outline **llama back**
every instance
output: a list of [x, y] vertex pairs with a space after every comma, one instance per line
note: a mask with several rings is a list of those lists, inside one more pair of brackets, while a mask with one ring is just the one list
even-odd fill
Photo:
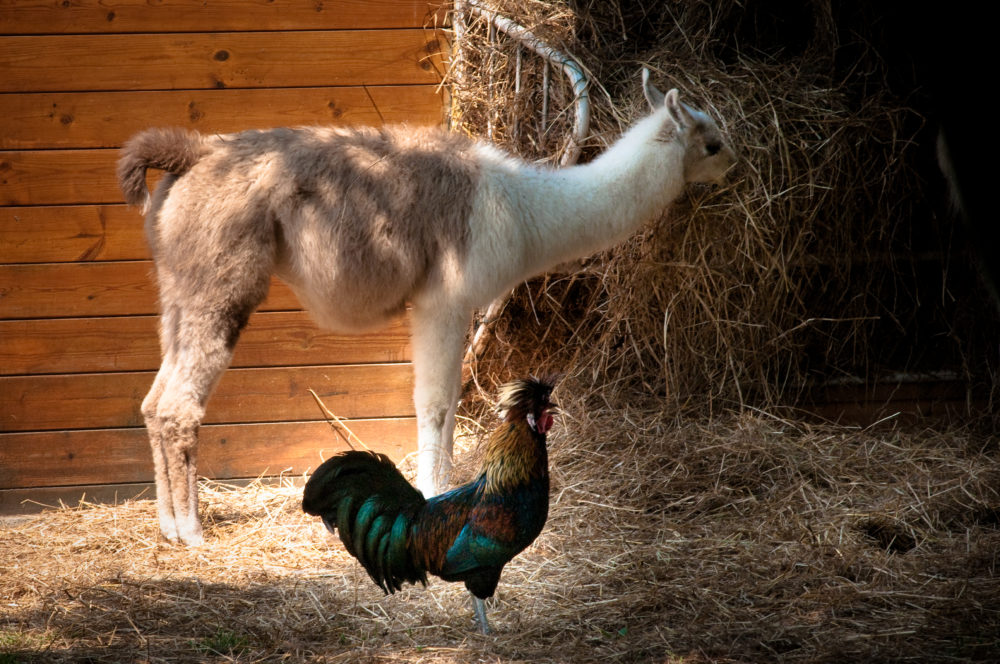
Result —
[[469, 241], [469, 219], [480, 174], [473, 140], [438, 129], [305, 127], [246, 131], [235, 134], [202, 137], [182, 130], [152, 130], [139, 134], [125, 149], [119, 166], [130, 203], [145, 199], [145, 168], [160, 168], [174, 175], [165, 178], [154, 198], [148, 226], [159, 272], [190, 272], [192, 263], [216, 266], [242, 260], [263, 260], [286, 282], [322, 326], [347, 332], [375, 327], [401, 312], [413, 293], [448, 270], [463, 264]]
[[322, 326], [348, 331], [371, 328], [400, 313], [420, 288], [440, 278], [440, 273], [464, 262], [469, 242], [469, 219], [480, 175], [470, 139], [436, 129], [388, 128], [317, 128], [298, 130], [294, 139], [282, 137], [281, 178], [271, 196], [272, 208], [280, 226], [283, 246], [278, 249], [277, 270]]

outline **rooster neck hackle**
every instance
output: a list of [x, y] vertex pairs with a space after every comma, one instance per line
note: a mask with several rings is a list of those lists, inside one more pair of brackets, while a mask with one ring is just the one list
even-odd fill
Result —
[[532, 430], [524, 418], [513, 421], [505, 422], [489, 439], [485, 453], [481, 476], [484, 480], [483, 491], [488, 494], [500, 493], [541, 478], [547, 475], [547, 454], [545, 438]]
[[545, 429], [535, 427], [551, 407], [550, 397], [553, 386], [549, 379], [528, 378], [513, 381], [500, 387], [497, 410], [504, 421], [491, 435], [487, 443], [481, 474], [483, 492], [487, 494], [498, 494], [547, 476], [547, 457]]

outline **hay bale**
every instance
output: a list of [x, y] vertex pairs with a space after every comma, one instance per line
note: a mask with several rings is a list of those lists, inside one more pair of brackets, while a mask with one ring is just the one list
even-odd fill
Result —
[[[669, 214], [624, 244], [584, 262], [578, 271], [539, 278], [516, 290], [473, 370], [481, 397], [512, 376], [528, 371], [555, 370], [569, 373], [577, 390], [616, 406], [643, 393], [671, 406], [672, 413], [713, 412], [736, 406], [772, 407], [797, 401], [812, 384], [847, 375], [872, 382], [888, 371], [953, 371], [988, 397], [998, 394], [998, 351], [989, 340], [1000, 331], [1000, 321], [975, 278], [947, 211], [933, 154], [929, 101], [893, 66], [901, 59], [876, 10], [819, 0], [775, 9], [769, 3], [726, 0], [697, 3], [496, 0], [491, 6], [578, 60], [592, 76], [593, 130], [582, 159], [592, 157], [646, 110], [638, 84], [641, 65], [651, 66], [659, 87], [680, 87], [685, 98], [721, 119], [743, 161], [727, 188], [712, 190], [693, 187]], [[460, 57], [451, 77], [454, 125], [529, 158], [555, 162], [570, 132], [572, 89], [553, 73], [549, 116], [543, 119], [540, 89], [544, 69], [536, 57], [518, 57], [518, 43], [490, 31], [485, 21], [473, 20], [455, 48]], [[952, 321], [974, 319], [976, 324], [958, 329]]]

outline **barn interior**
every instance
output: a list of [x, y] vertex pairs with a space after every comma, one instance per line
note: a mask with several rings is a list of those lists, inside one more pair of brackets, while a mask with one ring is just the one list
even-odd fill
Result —
[[[1000, 308], [994, 271], [997, 230], [983, 201], [986, 175], [975, 157], [990, 141], [970, 113], [983, 94], [968, 83], [981, 77], [982, 16], [916, 16], [905, 3], [727, 0], [675, 3], [632, 0], [491, 0], [488, 7], [573, 58], [588, 75], [592, 122], [578, 160], [589, 161], [646, 111], [638, 74], [645, 65], [660, 89], [679, 88], [685, 101], [717, 117], [741, 160], [723, 187], [690, 186], [671, 211], [622, 245], [527, 282], [476, 320], [464, 381], [456, 482], [476, 472], [498, 385], [523, 373], [559, 373], [556, 400], [564, 411], [549, 438], [552, 489], [549, 521], [539, 540], [507, 567], [490, 610], [496, 634], [474, 634], [465, 589], [439, 581], [385, 597], [335, 539], [300, 511], [301, 483], [292, 478], [238, 488], [206, 480], [202, 492], [207, 544], [194, 551], [160, 542], [152, 500], [79, 504], [0, 524], [0, 661], [637, 662], [987, 662], [1000, 650], [1000, 419]], [[469, 11], [459, 36], [449, 16], [450, 63], [445, 73], [452, 129], [486, 139], [526, 158], [556, 165], [571, 145], [575, 91], [565, 78], [479, 13]], [[952, 171], [940, 156], [944, 139]], [[413, 458], [401, 465], [412, 478]]]

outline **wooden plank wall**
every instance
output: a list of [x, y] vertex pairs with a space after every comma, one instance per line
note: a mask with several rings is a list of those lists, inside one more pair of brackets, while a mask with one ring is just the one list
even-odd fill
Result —
[[[442, 123], [444, 105], [440, 89], [443, 44], [431, 5], [417, 0], [221, 0], [164, 0], [154, 3], [131, 0], [4, 0], [0, 5], [0, 339], [0, 512], [31, 510], [40, 503], [129, 494], [149, 486], [153, 472], [139, 408], [159, 363], [156, 333], [156, 291], [139, 212], [125, 207], [113, 176], [118, 148], [132, 133], [149, 126], [177, 125], [205, 132], [230, 132], [247, 128], [307, 124]], [[253, 317], [210, 404], [201, 435], [199, 471], [207, 477], [228, 479], [303, 472], [343, 445], [324, 422], [308, 390], [313, 390], [371, 446], [399, 458], [416, 446], [407, 322], [400, 319], [384, 332], [355, 338], [324, 334], [313, 325], [288, 288], [276, 281], [266, 302]]]

